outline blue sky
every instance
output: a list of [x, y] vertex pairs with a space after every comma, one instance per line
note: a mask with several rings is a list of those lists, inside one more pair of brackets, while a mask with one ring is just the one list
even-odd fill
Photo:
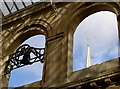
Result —
[[[108, 60], [113, 59], [118, 57], [118, 29], [116, 15], [114, 13], [106, 11], [102, 11], [93, 14], [89, 16], [80, 23], [76, 30], [74, 34], [74, 41], [73, 60], [73, 69], [74, 71], [85, 68], [86, 61], [87, 49], [87, 44], [89, 44], [90, 45], [92, 61], [93, 65], [96, 64], [98, 64], [104, 62]], [[88, 37], [91, 39], [89, 40], [85, 39]]]
[[[34, 64], [25, 66], [12, 71], [11, 74], [9, 82], [9, 87], [15, 87], [31, 83], [35, 81], [38, 81], [42, 79], [42, 76], [43, 64], [39, 62], [35, 63]], [[32, 47], [41, 48], [45, 48], [45, 36], [41, 35], [38, 35], [31, 37], [27, 40], [22, 43], [21, 45], [24, 44], [28, 44]]]
[[[116, 16], [114, 13], [106, 11], [101, 11], [103, 12], [98, 12], [94, 14], [91, 15], [81, 22], [77, 28], [74, 35], [74, 39], [73, 56], [73, 71], [76, 71], [85, 68], [86, 62], [87, 44], [89, 44], [91, 49], [91, 53], [92, 61], [93, 65], [96, 64], [104, 62], [118, 57], [118, 30]], [[38, 62], [30, 66], [26, 66], [12, 71], [9, 83], [9, 87], [15, 87], [31, 83], [37, 81], [41, 80], [42, 74], [43, 64], [42, 64]], [[34, 47], [45, 47], [45, 37], [43, 36], [38, 35], [33, 37], [32, 37], [25, 41], [23, 44], [27, 43], [28, 44]], [[89, 41], [85, 39], [88, 37], [92, 38]]]

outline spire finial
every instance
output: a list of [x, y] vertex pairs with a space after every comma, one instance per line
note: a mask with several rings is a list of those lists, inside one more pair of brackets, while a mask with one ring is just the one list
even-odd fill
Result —
[[90, 37], [85, 38], [87, 39], [87, 46], [89, 46], [89, 43]]

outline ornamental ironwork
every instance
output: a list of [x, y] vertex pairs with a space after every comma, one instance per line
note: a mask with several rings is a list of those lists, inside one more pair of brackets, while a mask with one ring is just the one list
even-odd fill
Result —
[[9, 74], [10, 72], [11, 71], [18, 68], [28, 65], [30, 65], [36, 62], [40, 61], [42, 64], [44, 61], [45, 48], [37, 48], [31, 47], [27, 44], [25, 44], [21, 46], [16, 50], [16, 52], [10, 55], [9, 58], [9, 59], [6, 63], [5, 74]]

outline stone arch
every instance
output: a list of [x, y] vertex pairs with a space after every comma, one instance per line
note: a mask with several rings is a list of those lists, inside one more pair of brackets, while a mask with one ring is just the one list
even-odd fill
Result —
[[[35, 35], [40, 34], [45, 35], [46, 39], [52, 32], [51, 26], [45, 21], [40, 19], [35, 19], [33, 20], [27, 23], [30, 23], [28, 24], [26, 23], [22, 25], [21, 23], [19, 28], [19, 26], [15, 29], [13, 30], [17, 30], [12, 33], [12, 37], [8, 37], [7, 39], [12, 43], [8, 43], [7, 41], [5, 42], [4, 40], [5, 45], [4, 43], [3, 46], [4, 48], [2, 49], [6, 52], [9, 52], [6, 50], [11, 50], [10, 53], [15, 51], [12, 50], [14, 49], [10, 49], [12, 48], [10, 47], [15, 45], [16, 48], [15, 49], [19, 46], [16, 44], [20, 44], [19, 45], [24, 41], [30, 37]], [[25, 35], [26, 34], [28, 35]], [[12, 39], [13, 38], [15, 39]]]
[[[90, 4], [86, 3], [88, 5], [83, 4], [85, 5], [80, 6], [78, 2], [77, 5], [79, 6], [75, 6], [76, 8], [77, 9], [73, 9], [72, 12], [73, 13], [69, 13], [67, 12], [63, 20], [64, 20], [63, 22], [65, 22], [66, 19], [67, 22], [68, 17], [72, 17], [68, 19], [70, 20], [69, 21], [68, 23], [63, 25], [62, 23], [63, 26], [60, 26], [64, 28], [62, 29], [67, 28], [68, 28], [68, 29], [64, 31], [67, 35], [66, 35], [68, 39], [68, 47], [69, 51], [67, 53], [68, 58], [67, 59], [68, 63], [67, 64], [67, 70], [68, 68], [67, 75], [69, 79], [70, 77], [71, 76], [73, 72], [72, 69], [73, 65], [72, 63], [73, 57], [72, 53], [73, 55], [73, 36], [74, 32], [79, 24], [87, 17], [92, 14], [100, 11], [109, 11], [114, 13], [118, 16], [119, 15], [119, 11], [120, 7], [115, 3], [99, 3], [95, 2], [97, 3], [90, 3], [92, 2], [88, 3]], [[73, 7], [72, 5], [71, 9]], [[120, 32], [120, 27], [119, 30]]]
[[[3, 52], [4, 56], [3, 54], [3, 61], [5, 61], [1, 64], [6, 64], [5, 63], [8, 59], [10, 54], [15, 52], [15, 51], [19, 46], [20, 44], [32, 36], [39, 35], [39, 34], [44, 35], [45, 35], [46, 39], [52, 32], [51, 30], [52, 30], [50, 25], [45, 21], [40, 19], [35, 19], [33, 20], [27, 23], [30, 23], [28, 24], [26, 23], [25, 25], [24, 22], [22, 26], [22, 24], [18, 24], [20, 25], [16, 27], [17, 29], [18, 30], [14, 29], [15, 30], [15, 31], [12, 32], [12, 33], [12, 35], [9, 36], [9, 34], [11, 34], [11, 33], [9, 33], [8, 34], [7, 40], [5, 40], [2, 47]], [[6, 81], [6, 86], [7, 86], [9, 78], [10, 76], [8, 75], [10, 74], [6, 75], [5, 79]], [[3, 69], [2, 72], [3, 76], [4, 74], [4, 66], [6, 65], [4, 65], [2, 69]], [[13, 29], [11, 29], [12, 31]]]
[[[78, 26], [75, 31], [73, 37], [73, 72], [86, 68], [87, 55], [88, 45], [90, 46], [91, 54], [92, 65], [94, 68], [94, 65], [109, 61], [113, 59], [118, 58], [118, 50], [117, 46], [118, 42], [118, 28], [116, 14], [112, 12], [108, 11], [99, 11], [101, 12], [92, 13], [94, 14], [90, 15], [83, 20]], [[109, 52], [108, 53], [104, 52], [107, 51], [109, 48]], [[115, 54], [110, 54], [110, 50], [113, 53]], [[115, 49], [116, 46], [116, 51], [112, 51]], [[104, 41], [105, 39], [105, 43]], [[110, 42], [112, 43], [109, 43]]]
[[61, 22], [60, 23], [64, 22], [68, 21], [69, 18], [69, 22], [66, 23], [68, 24], [62, 24], [61, 26], [61, 24], [58, 26], [63, 28], [63, 29], [60, 29], [64, 31], [64, 29], [65, 28], [71, 28], [66, 30], [70, 30], [68, 31], [71, 32], [72, 29], [72, 31], [76, 29], [76, 28], [79, 24], [80, 23], [88, 16], [96, 12], [103, 11], [109, 11], [115, 13], [118, 17], [119, 13], [119, 10], [120, 8], [118, 4], [116, 3], [111, 2], [113, 3], [111, 3], [107, 2], [109, 3], [105, 2], [99, 2], [101, 3], [94, 2], [84, 3], [81, 5], [78, 1], [78, 3], [71, 5], [71, 7], [69, 8], [71, 11], [68, 10], [64, 15], [62, 18]]
[[[25, 85], [29, 83], [29, 84], [35, 82], [40, 81], [42, 80], [43, 72], [43, 67], [44, 63], [42, 63], [39, 61], [36, 62], [31, 65], [27, 65], [11, 71], [10, 73], [10, 77], [8, 83], [9, 81], [8, 87], [17, 87]], [[45, 42], [46, 44], [45, 37], [46, 36], [39, 34], [41, 35], [36, 35], [29, 38], [22, 43], [19, 47], [19, 50], [21, 46], [27, 44], [31, 47], [40, 48], [45, 48]], [[35, 53], [30, 53], [30, 57], [33, 58], [37, 56], [32, 55]], [[18, 60], [22, 59], [23, 58], [21, 55], [21, 58], [19, 57], [20, 59]], [[16, 80], [20, 80], [17, 82], [16, 84]], [[16, 52], [18, 50], [17, 48]], [[25, 78], [22, 78], [23, 77]]]

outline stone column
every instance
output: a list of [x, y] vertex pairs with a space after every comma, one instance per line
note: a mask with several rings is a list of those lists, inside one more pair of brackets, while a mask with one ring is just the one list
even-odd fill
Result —
[[5, 74], [6, 61], [4, 61], [8, 59], [8, 57], [3, 58], [0, 62], [1, 67], [0, 72], [0, 86], [4, 88], [4, 87], [8, 87], [9, 77], [10, 79], [10, 74]]
[[67, 73], [67, 61], [65, 60], [66, 56], [66, 48], [65, 50], [66, 46], [64, 40], [65, 42], [65, 38], [64, 33], [59, 33], [57, 34], [52, 36], [48, 38], [47, 39], [47, 44], [46, 51], [47, 49], [46, 56], [44, 70], [44, 76], [43, 74], [44, 78], [43, 76], [44, 82], [44, 86], [54, 87], [62, 84], [65, 80]]
[[120, 58], [120, 12], [118, 12], [117, 19], [118, 25], [118, 29], [119, 41], [119, 46], [118, 51], [118, 55]]
[[1, 44], [2, 42], [2, 48], [1, 46], [2, 54], [1, 52], [2, 56], [1, 54], [0, 65], [0, 79], [1, 83], [0, 81], [0, 86], [4, 88], [4, 87], [8, 87], [9, 77], [10, 79], [10, 74], [8, 73], [9, 74], [5, 74], [6, 62], [9, 58], [9, 52], [11, 51], [5, 51], [6, 47], [5, 49], [6, 46], [4, 46], [4, 42], [5, 44], [4, 39], [8, 39], [3, 36], [2, 40]]
[[4, 87], [8, 87], [8, 84], [10, 75], [8, 74], [6, 75], [2, 75], [2, 85], [3, 89]]

